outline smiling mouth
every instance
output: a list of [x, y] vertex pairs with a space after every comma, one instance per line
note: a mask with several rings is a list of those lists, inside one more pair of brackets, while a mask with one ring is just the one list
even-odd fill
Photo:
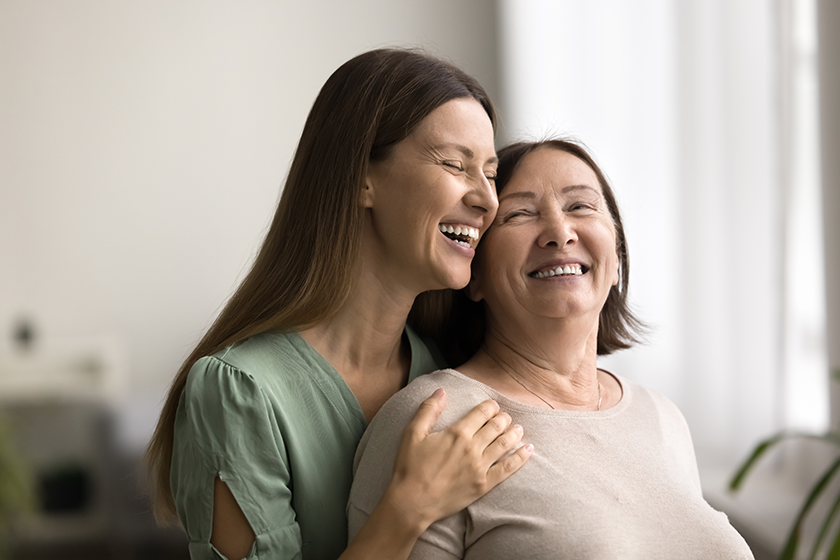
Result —
[[571, 264], [569, 265], [563, 265], [551, 268], [543, 269], [535, 271], [529, 274], [530, 277], [540, 279], [558, 276], [578, 276], [586, 273], [589, 269], [579, 264]]
[[447, 224], [439, 224], [439, 229], [442, 234], [460, 245], [467, 248], [473, 248], [475, 244], [477, 244], [479, 237], [479, 229], [466, 226], [455, 226]]

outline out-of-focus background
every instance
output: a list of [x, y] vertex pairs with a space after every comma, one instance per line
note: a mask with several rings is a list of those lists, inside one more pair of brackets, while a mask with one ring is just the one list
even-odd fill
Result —
[[2, 430], [37, 485], [33, 514], [12, 514], [15, 532], [3, 540], [12, 558], [184, 558], [186, 540], [177, 530], [156, 529], [150, 514], [141, 457], [172, 375], [246, 271], [268, 225], [308, 109], [329, 73], [355, 54], [380, 46], [419, 46], [456, 63], [478, 78], [498, 104], [501, 121], [496, 143], [560, 134], [576, 136], [591, 148], [617, 190], [632, 253], [631, 300], [653, 329], [647, 344], [603, 361], [604, 366], [666, 394], [683, 410], [692, 429], [705, 492], [747, 537], [759, 558], [778, 549], [800, 498], [827, 458], [822, 448], [802, 447], [775, 455], [750, 489], [735, 497], [723, 491], [725, 479], [759, 439], [783, 427], [818, 432], [827, 428], [840, 400], [830, 398], [829, 366], [840, 367], [840, 42], [840, 4], [832, 0], [407, 0], [212, 1], [0, 0], [0, 409]]

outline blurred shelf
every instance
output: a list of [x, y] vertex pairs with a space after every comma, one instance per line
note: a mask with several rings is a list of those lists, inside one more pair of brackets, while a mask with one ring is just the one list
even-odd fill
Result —
[[0, 353], [0, 405], [36, 402], [91, 402], [115, 404], [125, 395], [126, 382], [124, 353], [114, 339], [102, 338], [91, 338], [83, 340], [63, 341], [41, 349], [37, 347], [24, 351]]

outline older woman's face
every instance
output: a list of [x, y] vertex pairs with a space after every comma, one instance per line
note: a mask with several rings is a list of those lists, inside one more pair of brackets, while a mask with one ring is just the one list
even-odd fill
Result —
[[474, 265], [474, 278], [470, 285], [470, 297], [477, 301], [485, 298], [490, 316], [516, 324], [517, 319], [530, 320], [535, 315], [550, 318], [576, 317], [588, 315], [597, 318], [610, 290], [618, 281], [618, 262], [614, 225], [596, 175], [586, 163], [571, 154], [548, 147], [543, 147], [523, 157], [500, 197], [497, 216], [484, 238]]

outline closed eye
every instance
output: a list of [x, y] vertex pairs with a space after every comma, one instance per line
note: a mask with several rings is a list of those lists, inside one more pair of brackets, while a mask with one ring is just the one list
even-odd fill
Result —
[[502, 219], [502, 223], [506, 223], [514, 219], [526, 217], [530, 215], [530, 213], [524, 210], [515, 210], [510, 212], [503, 215]]
[[583, 210], [594, 210], [597, 206], [593, 204], [584, 202], [576, 202], [569, 205], [567, 211], [573, 212]]
[[443, 165], [450, 168], [463, 172], [465, 170], [464, 169], [460, 162], [454, 161], [442, 161]]

